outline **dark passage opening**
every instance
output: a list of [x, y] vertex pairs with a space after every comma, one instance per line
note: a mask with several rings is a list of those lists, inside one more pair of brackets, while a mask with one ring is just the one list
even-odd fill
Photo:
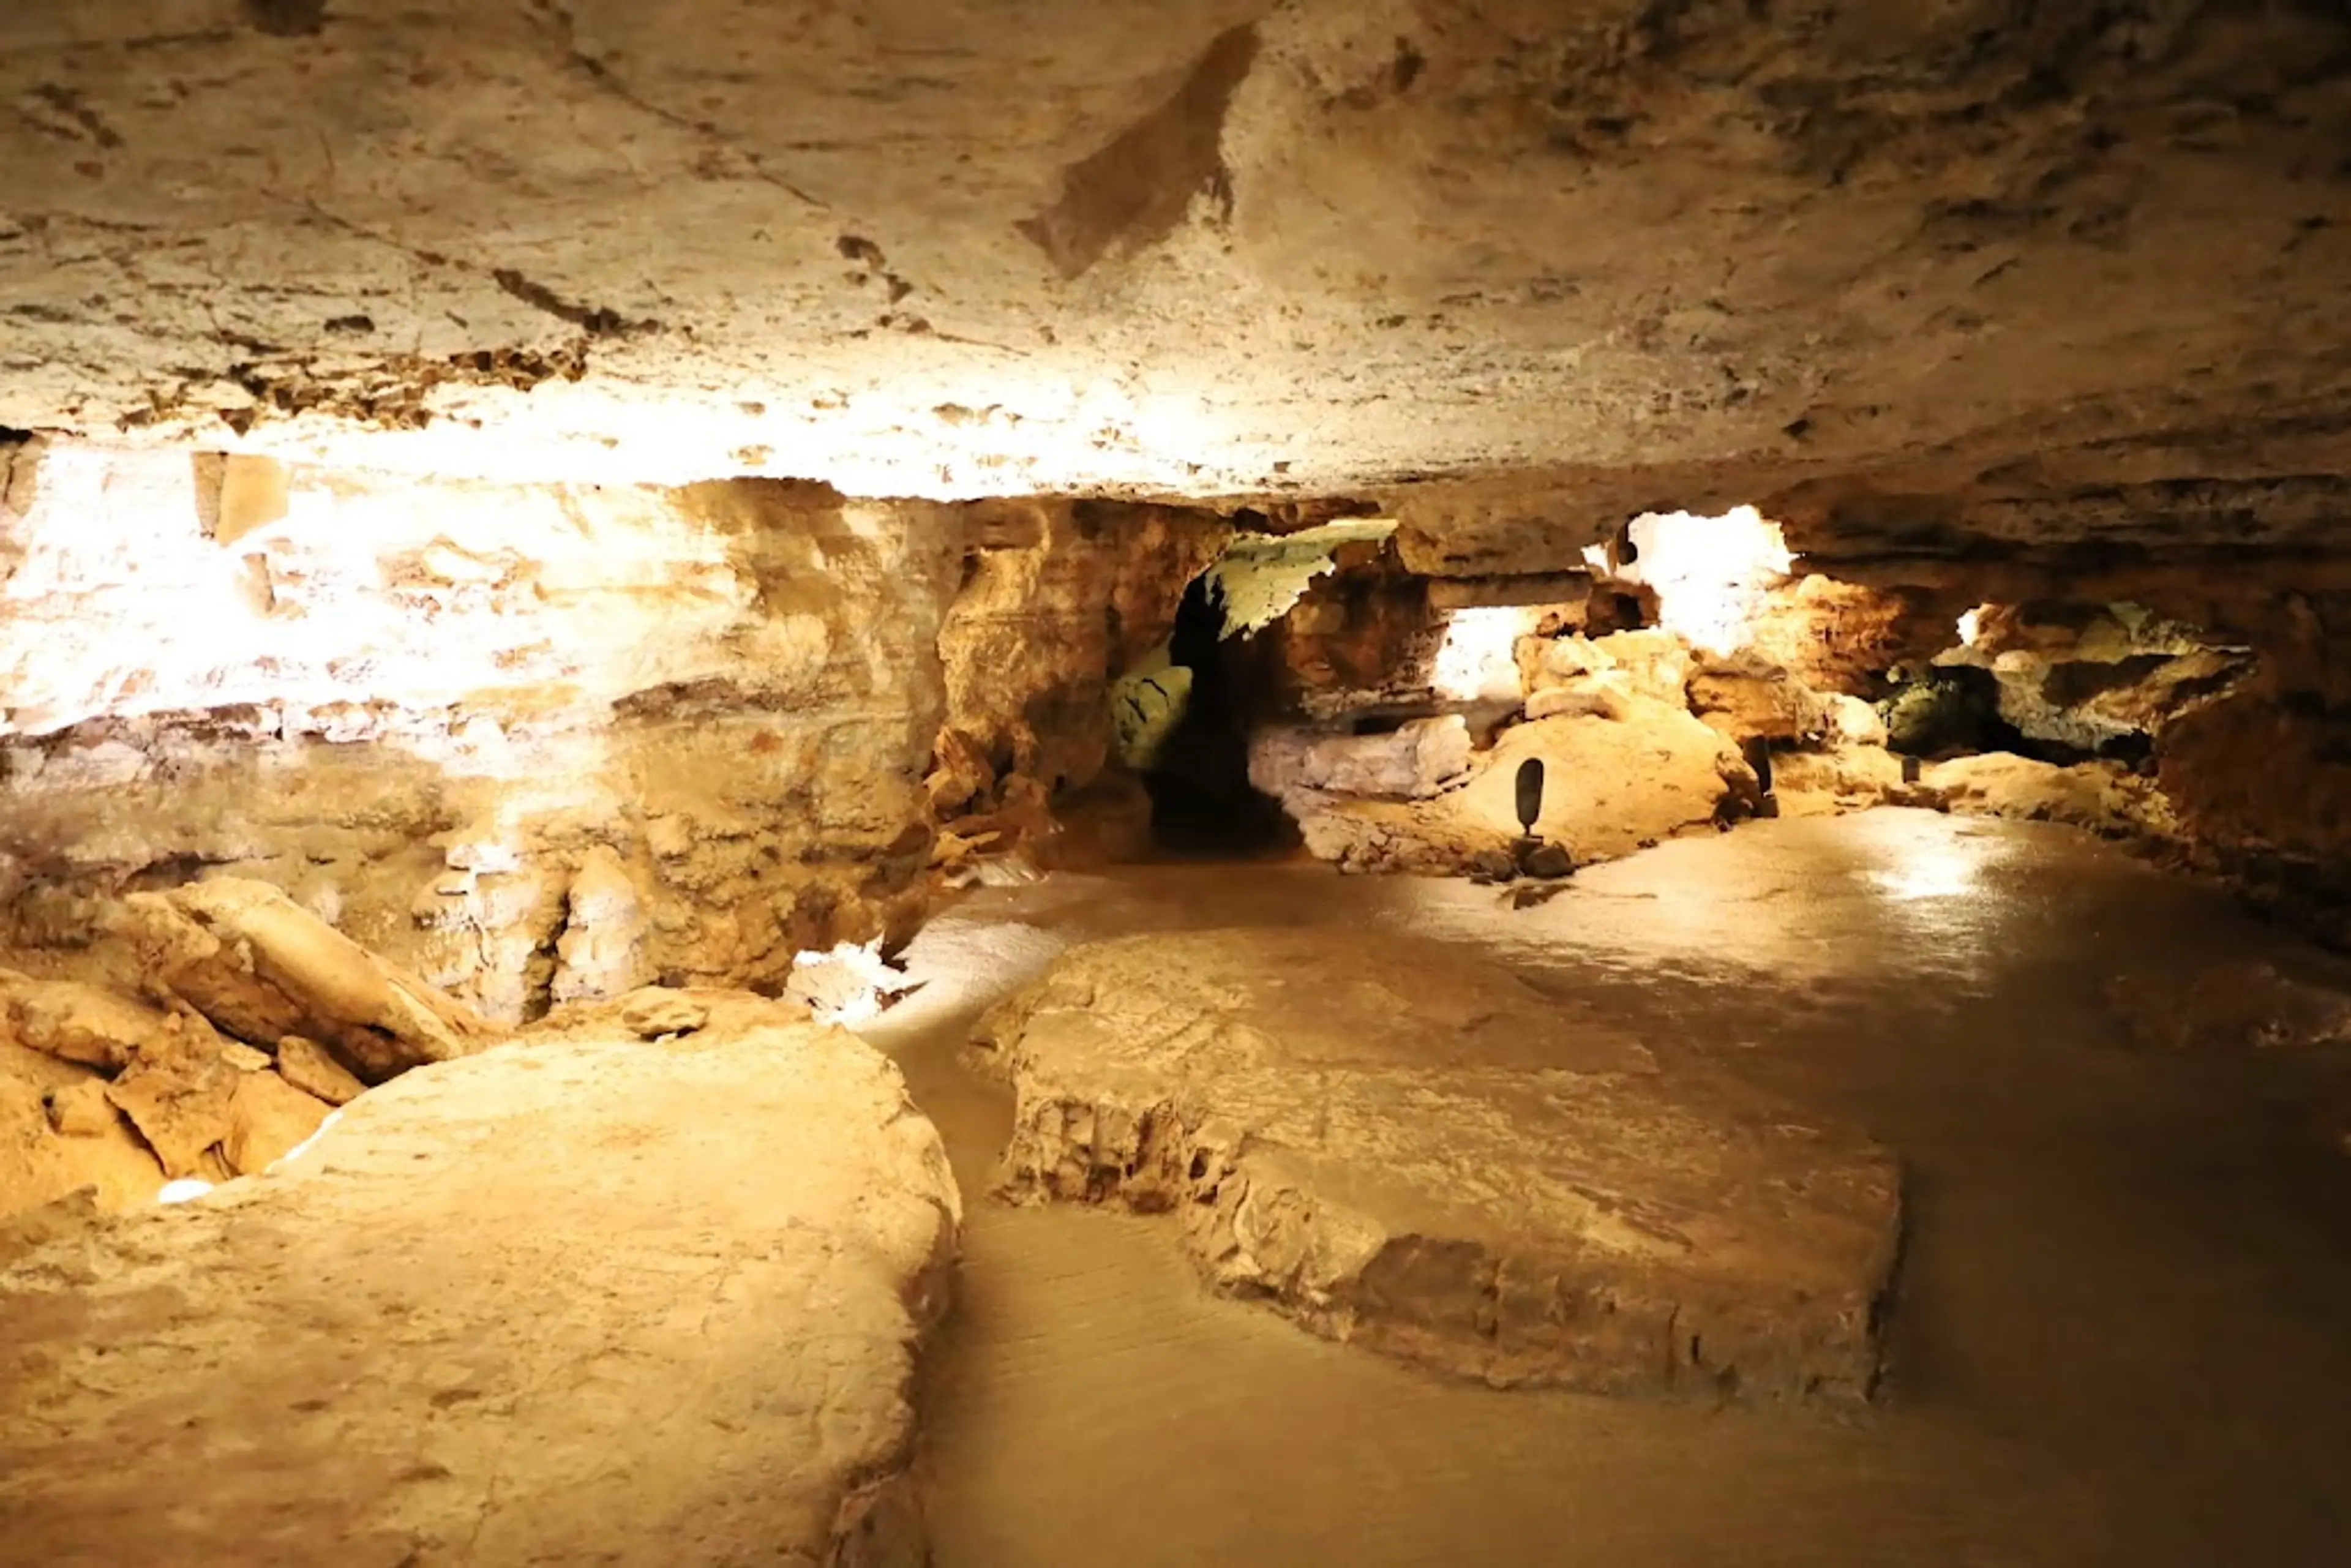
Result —
[[1171, 663], [1191, 671], [1192, 685], [1184, 714], [1144, 780], [1152, 800], [1152, 827], [1156, 844], [1169, 854], [1226, 857], [1267, 855], [1289, 850], [1298, 842], [1294, 826], [1275, 800], [1255, 789], [1249, 780], [1249, 737], [1252, 716], [1252, 639], [1249, 633], [1227, 639], [1224, 598], [1212, 578], [1205, 574], [1190, 582], [1178, 607], [1170, 644]]

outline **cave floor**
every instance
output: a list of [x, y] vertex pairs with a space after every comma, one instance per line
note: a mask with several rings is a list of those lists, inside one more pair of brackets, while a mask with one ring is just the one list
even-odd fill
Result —
[[[1764, 822], [1586, 871], [1563, 895], [1526, 911], [1467, 883], [1340, 877], [1311, 865], [1155, 865], [974, 894], [926, 928], [909, 961], [926, 986], [864, 1032], [896, 1055], [947, 1141], [970, 1203], [958, 1307], [930, 1362], [925, 1472], [938, 1568], [1201, 1564], [2324, 1564], [2351, 1551], [2351, 1164], [2309, 1124], [2305, 1071], [2278, 1057], [2153, 1056], [2133, 1049], [2101, 994], [2113, 977], [2298, 951], [2206, 888], [2164, 875], [2068, 831], [1883, 810], [1852, 818]], [[1881, 1404], [1861, 1416], [1482, 1389], [1313, 1338], [1258, 1307], [1207, 1296], [1164, 1221], [1075, 1208], [1011, 1209], [983, 1197], [1010, 1122], [1010, 1095], [955, 1060], [975, 1016], [1071, 942], [1164, 928], [1372, 925], [1467, 946], [1636, 1026], [1654, 1051], [1722, 1064], [1764, 1086], [1849, 1118], [1895, 1146], [1906, 1168], [1909, 1236]]]

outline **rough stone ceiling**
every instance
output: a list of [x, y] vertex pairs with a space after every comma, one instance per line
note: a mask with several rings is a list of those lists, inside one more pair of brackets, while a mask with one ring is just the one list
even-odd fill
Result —
[[1224, 499], [1367, 495], [1399, 508], [1408, 554], [1440, 570], [1554, 565], [1634, 510], [1751, 499], [1779, 508], [1799, 547], [1881, 550], [1986, 539], [2312, 546], [2330, 538], [2351, 454], [2351, 19], [2337, 0], [880, 0], [862, 5], [750, 0], [14, 0], [0, 28], [0, 425], [496, 476], [680, 480], [752, 471], [827, 480], [853, 494], [1108, 493]]

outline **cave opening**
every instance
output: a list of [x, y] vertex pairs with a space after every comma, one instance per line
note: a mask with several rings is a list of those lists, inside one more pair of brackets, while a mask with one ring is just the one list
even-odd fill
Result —
[[1151, 800], [1151, 830], [1155, 849], [1163, 854], [1194, 858], [1258, 858], [1282, 854], [1299, 844], [1294, 826], [1275, 800], [1255, 788], [1249, 768], [1251, 734], [1259, 716], [1259, 690], [1254, 679], [1263, 664], [1252, 628], [1232, 628], [1226, 591], [1214, 572], [1204, 572], [1186, 585], [1176, 612], [1168, 647], [1169, 664], [1190, 674], [1183, 699], [1144, 779]]

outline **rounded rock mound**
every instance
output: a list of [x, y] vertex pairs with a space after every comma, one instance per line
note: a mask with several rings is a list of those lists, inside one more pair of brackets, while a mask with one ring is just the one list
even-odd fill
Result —
[[40, 1210], [0, 1237], [0, 1515], [21, 1561], [204, 1564], [587, 1563], [667, 1567], [752, 1562], [891, 1568], [929, 1561], [909, 1467], [914, 1354], [946, 1301], [961, 1220], [958, 1197], [935, 1128], [912, 1107], [896, 1068], [851, 1034], [799, 1021], [799, 1009], [695, 992], [703, 1014], [692, 1032], [653, 1044], [616, 1019], [583, 1016], [560, 1032], [415, 1069], [351, 1102], [298, 1158], [198, 1200], [96, 1223], [67, 1224]]
[[976, 1051], [1018, 1092], [1000, 1191], [1017, 1202], [1083, 1201], [1180, 1215], [1186, 1246], [1212, 1286], [1264, 1300], [1315, 1333], [1493, 1385], [1854, 1402], [1870, 1396], [1880, 1363], [1879, 1312], [1897, 1254], [1900, 1211], [1896, 1164], [1883, 1146], [1707, 1070], [1667, 1064], [1633, 1035], [1489, 962], [1442, 946], [1366, 932], [1224, 930], [1131, 938], [1076, 948], [983, 1022]]

